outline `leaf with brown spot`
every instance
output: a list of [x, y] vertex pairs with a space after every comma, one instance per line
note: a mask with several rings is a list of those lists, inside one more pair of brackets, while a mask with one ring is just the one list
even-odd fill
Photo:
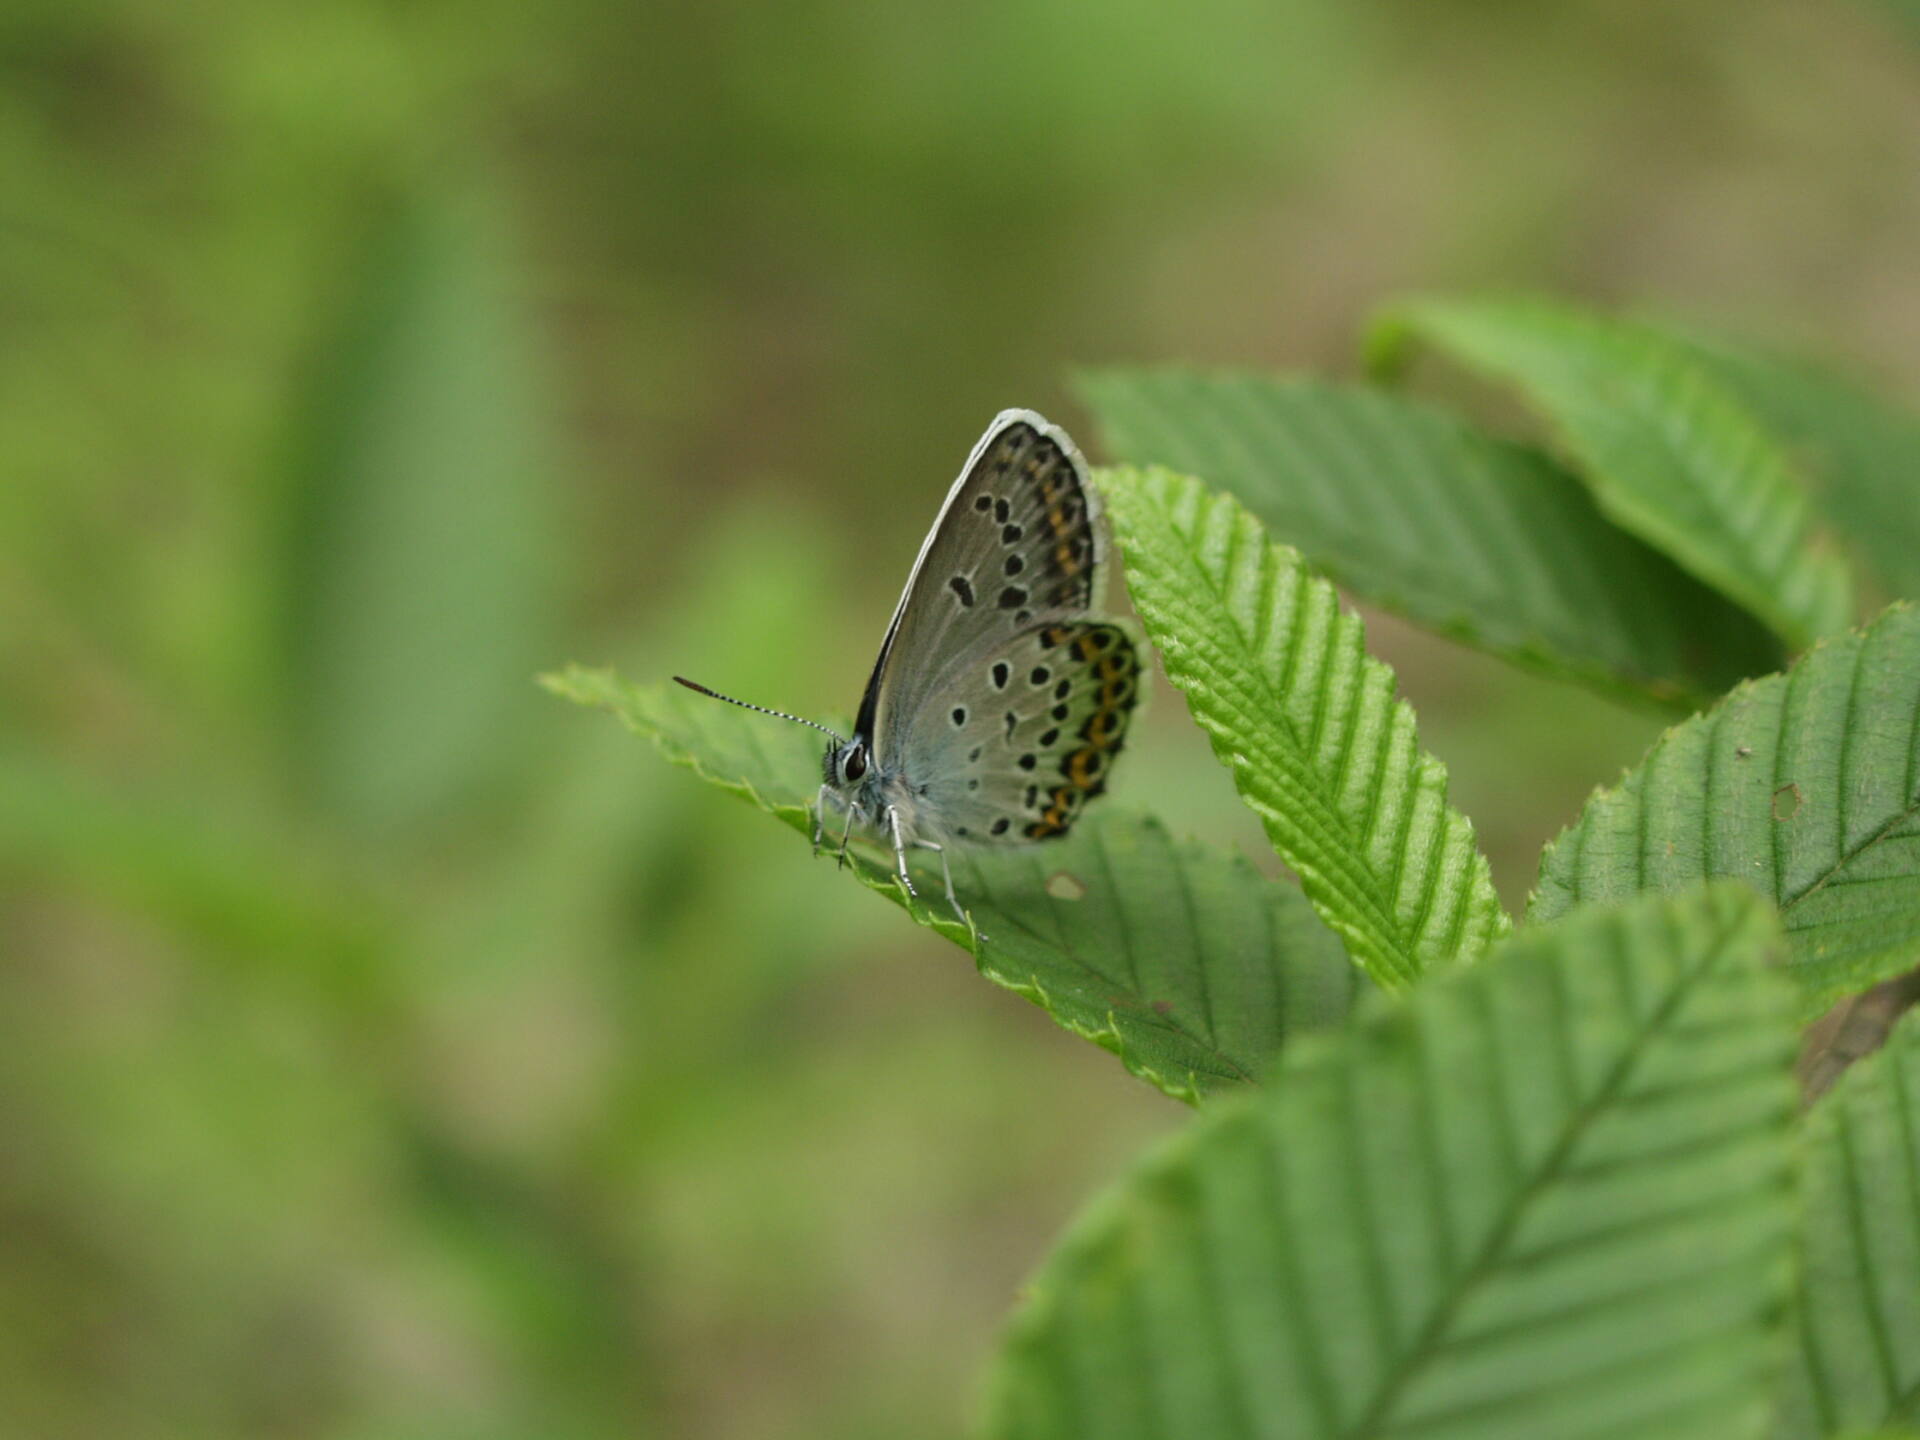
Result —
[[[1131, 1072], [1187, 1102], [1258, 1079], [1294, 1033], [1322, 1028], [1345, 1018], [1365, 981], [1295, 888], [1260, 876], [1242, 856], [1168, 834], [1158, 822], [1107, 801], [1091, 809], [1066, 838], [1020, 847], [956, 847], [952, 853], [954, 887], [980, 933], [956, 923], [942, 895], [937, 858], [920, 856], [915, 868], [920, 897], [904, 894], [882, 849], [855, 845], [848, 870], [860, 883], [906, 909], [918, 923], [969, 949], [984, 977], [1043, 1006], [1061, 1026], [1116, 1053]], [[707, 700], [675, 686], [631, 686], [608, 672], [574, 667], [543, 682], [557, 695], [610, 710], [632, 729], [653, 739], [666, 756], [810, 837], [808, 806], [819, 786], [820, 752], [817, 733]], [[1052, 882], [1065, 878], [1082, 888], [1077, 898], [1058, 894]], [[793, 864], [810, 863], [797, 846]]]
[[1711, 710], [1666, 732], [1616, 787], [1594, 794], [1577, 820], [1546, 849], [1528, 918], [1548, 920], [1581, 905], [1621, 901], [1647, 890], [1675, 890], [1707, 877], [1739, 878], [1780, 905], [1791, 944], [1789, 970], [1802, 986], [1809, 1013], [1920, 964], [1920, 611], [1903, 602], [1866, 627], [1824, 641], [1785, 673], [1744, 683]]

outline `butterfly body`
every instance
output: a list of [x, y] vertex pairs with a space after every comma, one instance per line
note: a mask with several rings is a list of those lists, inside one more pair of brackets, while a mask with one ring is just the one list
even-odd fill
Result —
[[[840, 852], [856, 829], [892, 846], [901, 880], [912, 891], [906, 852], [915, 847], [940, 852], [944, 871], [948, 845], [1034, 843], [1067, 834], [1085, 803], [1100, 793], [1137, 699], [1139, 660], [1132, 640], [1120, 626], [1089, 618], [1103, 562], [1095, 501], [1079, 455], [1063, 432], [1028, 410], [1008, 410], [987, 428], [952, 487], [923, 545], [889, 624], [861, 702], [852, 736], [828, 746], [815, 811], [816, 844], [830, 812], [844, 815]], [[947, 897], [961, 913], [948, 872]]]

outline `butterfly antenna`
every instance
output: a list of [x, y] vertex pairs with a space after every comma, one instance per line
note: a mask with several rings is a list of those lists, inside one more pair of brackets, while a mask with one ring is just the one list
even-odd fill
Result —
[[721, 693], [677, 675], [672, 677], [679, 684], [698, 693], [748, 710], [805, 725], [815, 729], [844, 744], [844, 739], [835, 732], [824, 726], [798, 716], [749, 703]]

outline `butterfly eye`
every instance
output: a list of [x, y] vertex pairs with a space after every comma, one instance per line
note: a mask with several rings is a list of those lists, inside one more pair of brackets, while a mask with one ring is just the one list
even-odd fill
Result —
[[849, 781], [859, 781], [867, 771], [867, 764], [864, 746], [854, 745], [848, 752], [843, 763], [843, 776]]

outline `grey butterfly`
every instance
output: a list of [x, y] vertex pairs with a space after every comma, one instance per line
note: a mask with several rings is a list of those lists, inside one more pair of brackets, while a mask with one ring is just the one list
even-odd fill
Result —
[[946, 848], [953, 844], [1026, 844], [1064, 836], [1088, 801], [1104, 791], [1107, 772], [1123, 742], [1139, 689], [1139, 658], [1130, 636], [1117, 625], [1088, 618], [1103, 566], [1097, 507], [1081, 457], [1065, 433], [1033, 412], [1015, 409], [1000, 413], [976, 444], [923, 543], [880, 647], [849, 739], [799, 717], [739, 701], [677, 676], [679, 683], [720, 700], [818, 728], [831, 737], [814, 812], [814, 842], [819, 849], [829, 808], [845, 814], [840, 859], [856, 827], [891, 845], [901, 882], [916, 895], [906, 856], [915, 847], [939, 854], [949, 903], [964, 924], [968, 920], [954, 893]]

